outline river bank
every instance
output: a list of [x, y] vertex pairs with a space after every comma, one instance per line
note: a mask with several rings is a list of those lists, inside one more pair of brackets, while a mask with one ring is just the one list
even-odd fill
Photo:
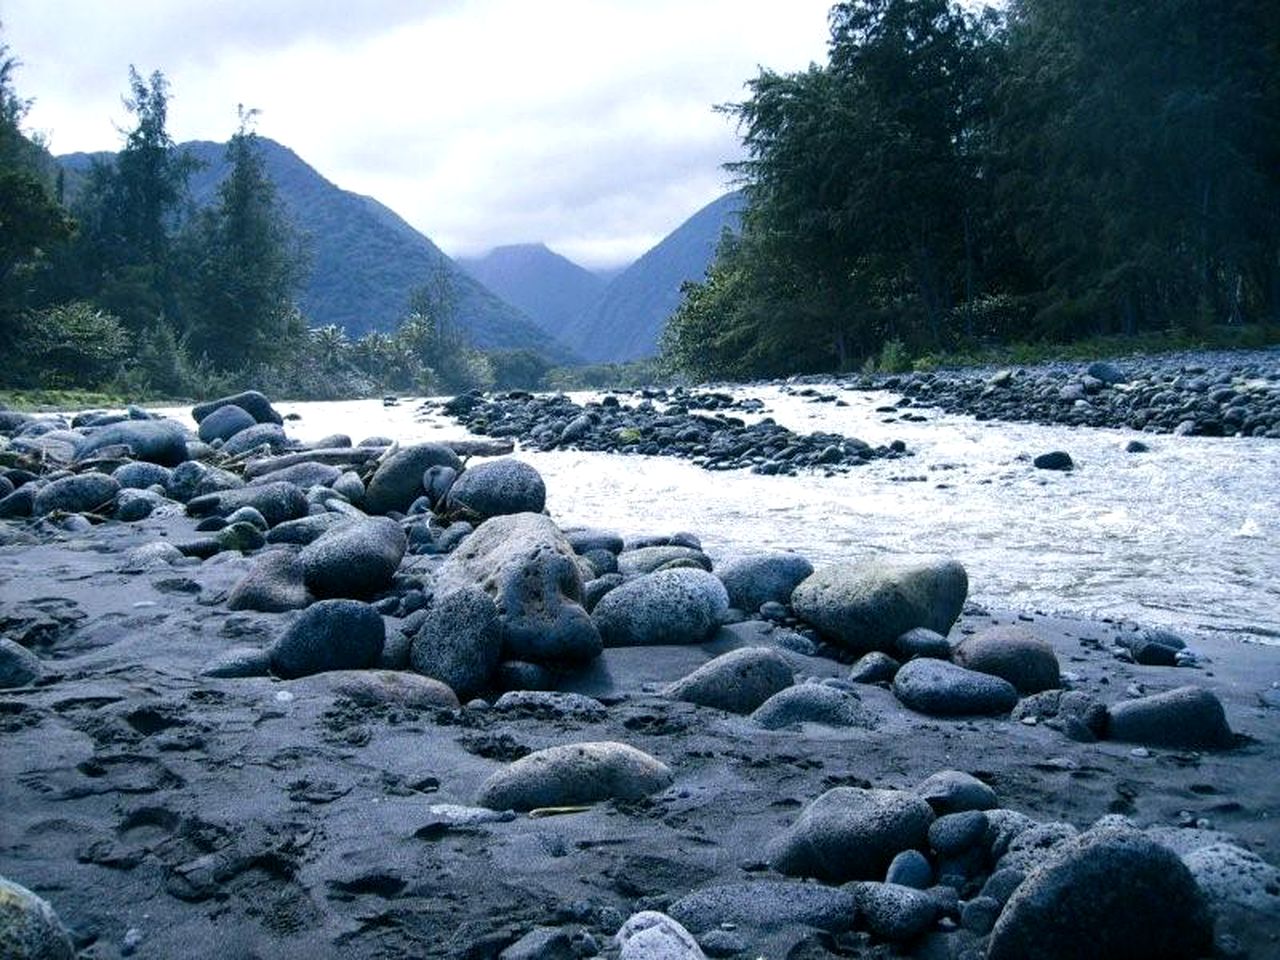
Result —
[[[897, 619], [871, 659], [815, 588], [790, 593], [809, 579], [792, 555], [745, 580], [707, 530], [677, 535], [641, 508], [644, 536], [578, 532], [544, 487], [553, 520], [516, 520], [488, 540], [459, 521], [495, 495], [534, 510], [541, 480], [528, 470], [473, 461], [452, 491], [439, 447], [388, 510], [396, 520], [364, 519], [409, 454], [316, 437], [301, 462], [227, 460], [229, 441], [183, 448], [209, 457], [207, 466], [149, 464], [81, 441], [113, 429], [169, 438], [164, 421], [137, 419], [36, 433], [48, 460], [72, 443], [77, 457], [51, 513], [57, 471], [32, 472], [31, 517], [5, 520], [0, 580], [4, 633], [40, 661], [35, 681], [0, 693], [5, 738], [0, 872], [50, 900], [84, 956], [618, 956], [618, 930], [634, 912], [665, 911], [715, 956], [978, 956], [1036, 930], [1034, 895], [1045, 876], [1014, 892], [1053, 849], [1070, 863], [1075, 846], [1142, 851], [1118, 873], [1157, 864], [1174, 875], [1160, 895], [1180, 904], [1184, 866], [1218, 914], [1218, 955], [1267, 957], [1280, 931], [1274, 906], [1277, 732], [1280, 650], [1204, 636], [1188, 657], [1138, 624], [1042, 616], [967, 603], [955, 570], [923, 557], [925, 576], [891, 566], [890, 583], [932, 583], [918, 615], [948, 637], [897, 640]], [[483, 620], [441, 616], [467, 589], [431, 599], [436, 588], [529, 537], [573, 565], [517, 565], [551, 590], [518, 602], [498, 589], [502, 618], [540, 617], [529, 664], [486, 667], [474, 691], [460, 678], [455, 692], [422, 673], [424, 640]], [[849, 876], [786, 852], [818, 801], [918, 811], [918, 824]], [[603, 798], [563, 778], [534, 804], [489, 799], [531, 753], [580, 743], [626, 743], [658, 765], [643, 791], [615, 770]], [[885, 650], [904, 662], [916, 652], [963, 664], [992, 627], [1006, 631], [1020, 665], [1054, 663], [1048, 695], [982, 671], [954, 689], [921, 660], [894, 681]], [[298, 648], [352, 667], [306, 626], [328, 603], [377, 612], [378, 651], [361, 672], [296, 670]], [[1132, 926], [1180, 925], [1157, 901], [1124, 904]], [[862, 549], [825, 560], [855, 579], [871, 568]], [[132, 484], [101, 497], [92, 466]], [[283, 427], [263, 423], [246, 429], [297, 447]], [[1166, 718], [1154, 729], [1134, 720], [1132, 703]], [[1210, 701], [1149, 698], [1192, 686]], [[558, 691], [499, 698], [513, 686]], [[1208, 950], [1199, 924], [1185, 942]], [[1082, 917], [1067, 938], [1091, 935]], [[601, 582], [629, 599], [610, 602]], [[239, 471], [263, 483], [238, 486]]]

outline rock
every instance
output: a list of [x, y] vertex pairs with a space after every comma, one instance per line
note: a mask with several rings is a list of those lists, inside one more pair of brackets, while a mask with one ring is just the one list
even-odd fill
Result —
[[709, 572], [712, 565], [710, 559], [698, 549], [676, 545], [658, 545], [625, 551], [617, 556], [618, 571], [629, 578], [654, 572], [674, 564], [697, 567]]
[[277, 676], [288, 679], [331, 670], [364, 669], [377, 664], [385, 639], [385, 627], [381, 616], [369, 605], [354, 600], [338, 599], [317, 602], [303, 611], [271, 648], [271, 668]]
[[717, 629], [721, 617], [729, 609], [728, 597], [722, 582], [712, 574], [699, 569], [677, 569], [657, 572], [628, 581], [612, 590], [599, 600], [592, 615], [606, 646], [624, 646], [702, 643]]
[[115, 498], [120, 489], [119, 483], [112, 476], [92, 472], [60, 478], [46, 485], [37, 492], [33, 504], [33, 515], [43, 516], [56, 511], [71, 513], [83, 513], [98, 512], [109, 514], [114, 508]]
[[873, 651], [863, 655], [852, 665], [849, 675], [849, 680], [854, 683], [869, 684], [885, 682], [891, 682], [900, 667], [900, 663], [887, 654], [880, 651]]
[[504, 693], [493, 705], [494, 711], [516, 713], [540, 718], [545, 720], [570, 718], [590, 722], [604, 720], [607, 716], [607, 708], [598, 700], [581, 694], [537, 689], [516, 689]]
[[220, 452], [227, 456], [239, 456], [264, 446], [274, 453], [288, 449], [291, 445], [282, 427], [272, 423], [259, 423], [239, 431], [224, 442]]
[[286, 482], [277, 482], [258, 486], [252, 486], [195, 497], [188, 502], [186, 508], [189, 515], [199, 517], [215, 515], [225, 517], [246, 505], [255, 508], [272, 527], [284, 522], [300, 518], [308, 514], [308, 504], [302, 491], [294, 485]]
[[1031, 871], [1007, 902], [992, 931], [988, 952], [988, 960], [1023, 960], [1032, 956], [1049, 960], [1122, 956], [1131, 960], [1191, 960], [1213, 953], [1213, 923], [1208, 906], [1190, 871], [1175, 854], [1135, 831], [1104, 830], [1089, 832], [1065, 842], [1053, 856]]
[[498, 960], [579, 960], [568, 929], [552, 927], [535, 927], [514, 943], [503, 950], [498, 956]]
[[1198, 886], [1219, 914], [1230, 908], [1238, 908], [1248, 913], [1274, 917], [1280, 909], [1280, 870], [1252, 852], [1230, 843], [1218, 842], [1194, 850], [1181, 857]]
[[979, 936], [984, 936], [989, 933], [997, 920], [1002, 907], [1001, 903], [992, 897], [981, 895], [966, 902], [961, 912], [961, 924], [963, 928]]
[[36, 482], [30, 482], [16, 489], [11, 493], [0, 499], [0, 519], [6, 519], [28, 517], [32, 515], [35, 499], [39, 491], [40, 484]]
[[209, 661], [200, 672], [201, 676], [224, 678], [240, 678], [266, 676], [270, 673], [270, 651], [256, 647], [246, 646], [236, 646], [222, 652]]
[[670, 698], [739, 714], [749, 714], [775, 694], [790, 686], [794, 680], [793, 671], [784, 658], [774, 649], [765, 647], [743, 647], [718, 656], [665, 689], [664, 695]]
[[432, 677], [448, 685], [463, 701], [487, 689], [499, 663], [502, 645], [502, 630], [497, 608], [487, 593], [477, 586], [463, 586], [435, 600], [412, 640], [410, 659], [413, 669], [422, 675]]
[[[1005, 850], [998, 860], [1001, 869], [1015, 869], [1027, 872], [1043, 863], [1056, 850], [1079, 835], [1079, 830], [1071, 824], [1063, 822], [1033, 822], [1029, 825], [1019, 825], [1010, 837]], [[988, 833], [992, 828], [992, 823], [989, 819]]]
[[989, 674], [1006, 679], [1024, 696], [1061, 686], [1058, 661], [1052, 647], [1029, 629], [1019, 626], [995, 626], [966, 637], [954, 648], [954, 661], [967, 669]]
[[282, 481], [292, 483], [305, 490], [315, 487], [328, 487], [342, 477], [342, 472], [338, 467], [313, 461], [304, 461], [255, 477], [250, 484], [261, 484]]
[[790, 686], [776, 693], [758, 707], [752, 714], [753, 721], [767, 729], [779, 729], [805, 723], [814, 723], [834, 727], [855, 727], [870, 728], [875, 725], [856, 694], [827, 684], [809, 682]]
[[332, 483], [332, 489], [343, 497], [351, 504], [358, 507], [363, 505], [365, 494], [364, 483], [358, 474], [352, 471], [345, 471]]
[[862, 922], [874, 936], [892, 943], [902, 943], [916, 939], [933, 927], [939, 915], [939, 902], [926, 892], [908, 886], [875, 882], [864, 882], [854, 885], [855, 900]]
[[134, 459], [172, 467], [182, 463], [188, 459], [187, 441], [189, 436], [188, 431], [175, 421], [167, 419], [129, 420], [94, 429], [76, 447], [76, 459], [83, 460], [102, 448], [123, 444], [129, 447]]
[[211, 467], [199, 461], [187, 461], [171, 471], [166, 487], [166, 494], [171, 498], [185, 503], [195, 498], [227, 490], [239, 489], [246, 486], [241, 478], [227, 471]]
[[911, 849], [901, 852], [892, 859], [885, 876], [885, 883], [909, 887], [919, 890], [927, 889], [934, 881], [933, 869], [926, 857], [919, 850]]
[[1221, 749], [1233, 746], [1234, 736], [1227, 722], [1221, 702], [1210, 690], [1193, 686], [1184, 686], [1163, 693], [1113, 704], [1109, 709], [1106, 737], [1116, 740], [1172, 749]]
[[66, 929], [49, 903], [26, 888], [0, 876], [0, 956], [8, 960], [74, 960], [76, 951]]
[[525, 513], [492, 518], [480, 526], [445, 560], [438, 573], [435, 588], [438, 597], [463, 586], [478, 585], [495, 601], [502, 626], [504, 657], [540, 663], [583, 664], [601, 653], [601, 637], [595, 624], [582, 606], [583, 584], [576, 556], [554, 522], [541, 514]]
[[220, 550], [231, 550], [246, 553], [257, 550], [266, 545], [266, 540], [261, 530], [253, 524], [246, 522], [236, 522], [223, 527], [215, 533], [214, 538], [219, 546]]
[[855, 565], [822, 567], [796, 587], [790, 603], [797, 614], [834, 642], [856, 652], [889, 651], [895, 639], [915, 627], [925, 627], [945, 636], [962, 610], [968, 584], [964, 567], [954, 560], [922, 562], [876, 561]]
[[602, 575], [585, 583], [583, 589], [585, 609], [589, 612], [593, 612], [601, 599], [611, 591], [623, 583], [625, 578], [620, 574], [612, 573]]
[[956, 770], [943, 770], [930, 775], [915, 788], [914, 792], [928, 803], [937, 815], [944, 815], [969, 810], [991, 810], [998, 805], [997, 795], [990, 786], [968, 773]]
[[136, 522], [147, 518], [160, 506], [168, 502], [166, 498], [150, 490], [122, 489], [117, 495], [115, 502], [114, 518], [122, 522]]
[[1011, 719], [1018, 721], [1031, 717], [1055, 727], [1077, 742], [1093, 742], [1105, 735], [1107, 722], [1107, 711], [1105, 706], [1090, 695], [1082, 691], [1049, 690], [1023, 698], [1011, 713]]
[[839, 787], [828, 791], [809, 804], [794, 825], [771, 845], [770, 862], [774, 869], [786, 875], [814, 877], [829, 884], [882, 878], [892, 858], [904, 850], [923, 847], [927, 841], [927, 832], [934, 815], [928, 804], [915, 794], [894, 790], [867, 790], [849, 787]]
[[622, 552], [624, 545], [623, 538], [615, 532], [589, 528], [578, 528], [565, 531], [565, 536], [576, 553], [583, 554], [593, 550], [606, 550], [616, 555]]
[[316, 514], [312, 514], [278, 524], [269, 530], [266, 539], [269, 544], [285, 544], [306, 545], [312, 543], [322, 535], [336, 526], [351, 522], [352, 518], [336, 513], [327, 512]]
[[789, 603], [795, 587], [813, 573], [812, 563], [799, 555], [779, 552], [733, 558], [720, 566], [715, 572], [725, 586], [731, 606], [747, 611], [757, 611], [766, 602]]
[[172, 470], [166, 467], [144, 461], [132, 461], [116, 468], [111, 474], [117, 481], [122, 489], [135, 489], [142, 490], [157, 484], [168, 489]]
[[634, 915], [627, 920], [615, 936], [619, 949], [619, 960], [705, 960], [705, 955], [696, 941], [685, 928], [668, 916], [654, 911], [645, 911]]
[[314, 599], [306, 587], [303, 568], [297, 556], [287, 549], [269, 551], [260, 556], [243, 578], [232, 588], [227, 601], [228, 609], [267, 612], [278, 612], [306, 608]]
[[131, 549], [125, 553], [120, 569], [124, 571], [136, 571], [171, 565], [183, 559], [183, 555], [177, 547], [168, 542], [153, 542]]
[[770, 931], [784, 926], [802, 925], [834, 933], [843, 932], [852, 927], [854, 918], [854, 899], [850, 890], [829, 888], [816, 884], [790, 880], [761, 880], [709, 886], [682, 896], [668, 907], [670, 916], [698, 936], [723, 925], [731, 925], [755, 931]]
[[1145, 453], [1150, 451], [1150, 446], [1142, 441], [1131, 440], [1125, 445], [1124, 452], [1132, 454]]
[[898, 637], [893, 644], [894, 654], [899, 661], [904, 662], [919, 657], [947, 660], [952, 659], [953, 650], [949, 640], [937, 632], [922, 627], [910, 630]]
[[952, 663], [931, 659], [916, 659], [902, 666], [893, 680], [893, 692], [901, 702], [912, 710], [932, 716], [970, 716], [1008, 713], [1018, 703], [1018, 694], [1013, 685], [1001, 678], [965, 669]]
[[939, 855], [945, 857], [954, 857], [984, 843], [988, 828], [989, 822], [984, 812], [977, 810], [971, 810], [948, 814], [938, 817], [931, 825], [929, 831], [929, 845]]
[[387, 517], [375, 517], [334, 526], [302, 550], [298, 557], [307, 587], [318, 598], [342, 597], [355, 599], [366, 598], [389, 586], [407, 550], [407, 538], [399, 524]]
[[1092, 377], [1107, 385], [1113, 385], [1128, 382], [1128, 376], [1115, 365], [1105, 361], [1095, 361], [1086, 368], [1087, 375]]
[[203, 425], [204, 420], [215, 411], [224, 406], [235, 405], [251, 415], [257, 423], [282, 425], [284, 421], [282, 417], [260, 391], [250, 390], [195, 405], [192, 410], [192, 416], [198, 424]]
[[43, 668], [39, 658], [25, 647], [8, 638], [0, 638], [0, 689], [9, 689], [36, 683], [43, 676]]
[[367, 486], [364, 508], [370, 514], [385, 514], [392, 511], [405, 512], [417, 497], [424, 493], [423, 476], [432, 466], [445, 466], [461, 473], [464, 466], [453, 450], [441, 444], [425, 443], [400, 449], [380, 464]]
[[361, 706], [370, 707], [390, 705], [419, 710], [458, 710], [459, 702], [453, 691], [438, 680], [406, 672], [380, 669], [340, 669], [303, 677], [292, 681], [287, 685], [292, 691], [319, 692], [348, 699]]
[[199, 422], [198, 436], [204, 443], [212, 443], [216, 440], [226, 440], [257, 423], [254, 417], [240, 406], [228, 403], [212, 411]]
[[1054, 451], [1036, 456], [1033, 461], [1033, 466], [1039, 469], [1055, 471], [1070, 471], [1074, 469], [1074, 462], [1068, 453], [1061, 451]]
[[538, 471], [527, 463], [511, 458], [501, 458], [482, 462], [464, 471], [452, 484], [445, 499], [447, 511], [477, 523], [501, 515], [524, 513], [541, 513], [545, 507], [546, 491], [544, 482]]
[[530, 810], [536, 808], [595, 803], [607, 799], [639, 799], [664, 789], [672, 783], [672, 774], [667, 766], [644, 752], [625, 744], [606, 741], [569, 744], [547, 748], [528, 755], [489, 777], [481, 787], [477, 801], [479, 805], [494, 809]]

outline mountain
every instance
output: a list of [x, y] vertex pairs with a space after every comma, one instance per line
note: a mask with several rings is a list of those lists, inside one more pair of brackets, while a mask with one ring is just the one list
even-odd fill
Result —
[[685, 280], [700, 281], [712, 260], [723, 230], [738, 230], [743, 203], [741, 192], [732, 192], [704, 207], [609, 283], [587, 323], [567, 326], [560, 334], [561, 339], [589, 362], [623, 362], [655, 355], [665, 322], [681, 301], [680, 288]]
[[[474, 346], [484, 349], [533, 349], [558, 362], [571, 362], [575, 357], [564, 345], [461, 269], [430, 240], [377, 200], [337, 188], [285, 146], [266, 138], [258, 138], [267, 174], [274, 181], [282, 207], [307, 242], [311, 273], [298, 297], [304, 313], [314, 325], [337, 324], [354, 339], [372, 330], [391, 331], [405, 314], [412, 290], [445, 273], [456, 297], [456, 323]], [[204, 165], [189, 180], [193, 198], [198, 206], [211, 202], [229, 170], [224, 144], [198, 140], [180, 145]], [[73, 175], [87, 171], [93, 155], [71, 154], [57, 159]]]
[[580, 323], [582, 318], [591, 315], [606, 286], [606, 281], [541, 244], [521, 244], [497, 247], [481, 258], [457, 260], [458, 265], [486, 287], [522, 311], [552, 336], [558, 336], [563, 330]]

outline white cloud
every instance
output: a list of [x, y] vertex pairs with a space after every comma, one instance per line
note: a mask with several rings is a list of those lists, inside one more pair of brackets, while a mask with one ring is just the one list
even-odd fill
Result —
[[178, 139], [223, 139], [233, 130], [237, 102], [261, 108], [260, 132], [286, 144], [338, 185], [375, 196], [454, 254], [470, 254], [502, 243], [541, 240], [592, 265], [632, 258], [727, 188], [720, 164], [738, 155], [732, 121], [711, 111], [712, 104], [738, 99], [759, 65], [789, 71], [825, 56], [827, 2], [811, 0], [457, 0], [425, 4], [399, 0], [220, 0], [116, 0], [8, 0], [3, 9], [6, 40], [26, 66], [18, 75], [19, 92], [37, 98], [30, 125], [47, 132], [56, 151], [116, 148], [126, 116], [120, 102], [128, 65], [163, 70], [171, 83], [170, 131]]

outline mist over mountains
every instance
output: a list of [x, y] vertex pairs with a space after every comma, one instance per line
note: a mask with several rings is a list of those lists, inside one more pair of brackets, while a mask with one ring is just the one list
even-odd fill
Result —
[[[704, 208], [629, 267], [600, 277], [537, 243], [498, 247], [482, 258], [454, 262], [426, 236], [375, 199], [336, 187], [286, 146], [264, 137], [258, 140], [267, 173], [275, 184], [282, 207], [303, 238], [309, 257], [309, 272], [299, 296], [300, 306], [313, 326], [338, 325], [353, 339], [371, 331], [392, 331], [405, 314], [412, 291], [445, 275], [456, 300], [455, 321], [472, 345], [484, 350], [531, 349], [558, 363], [627, 361], [655, 354], [663, 323], [679, 302], [681, 283], [702, 278], [724, 228], [736, 229], [741, 203], [740, 194], [728, 194]], [[197, 207], [211, 203], [230, 169], [222, 143], [194, 141], [178, 145], [201, 163], [190, 179], [191, 196]], [[77, 153], [58, 157], [72, 191], [95, 157], [106, 159], [111, 155]]]

